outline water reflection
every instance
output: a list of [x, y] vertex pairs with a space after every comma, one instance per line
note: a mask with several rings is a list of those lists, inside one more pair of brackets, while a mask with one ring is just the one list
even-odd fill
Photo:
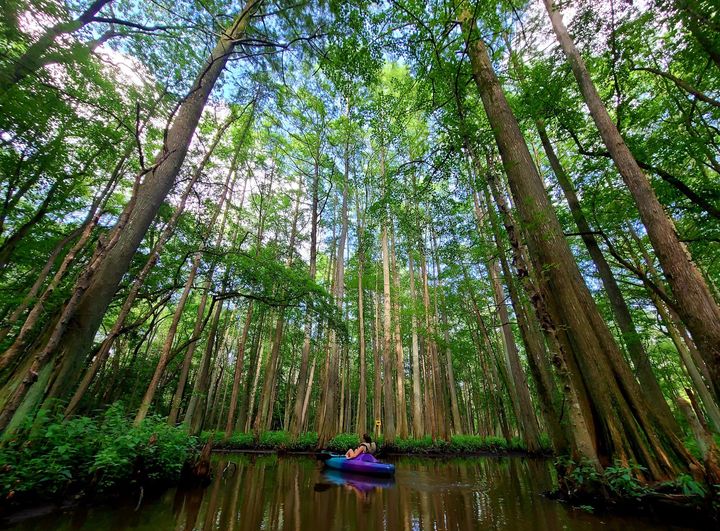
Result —
[[97, 508], [25, 521], [15, 529], [171, 530], [217, 530], [244, 531], [269, 530], [368, 531], [379, 530], [426, 531], [487, 529], [492, 530], [632, 530], [671, 529], [639, 519], [592, 515], [546, 499], [539, 494], [551, 488], [553, 480], [551, 467], [547, 461], [518, 458], [433, 459], [403, 458], [396, 460], [396, 478], [373, 478], [322, 469], [322, 465], [311, 458], [234, 455], [217, 457], [214, 463], [215, 481], [206, 489], [173, 489], [155, 498], [145, 498], [139, 509], [135, 510], [136, 499], [114, 507]]
[[394, 478], [368, 476], [364, 475], [350, 473], [329, 469], [324, 469], [320, 477], [320, 481], [314, 485], [314, 492], [324, 492], [333, 487], [344, 488], [355, 493], [360, 501], [367, 504], [369, 502], [371, 494], [380, 489], [394, 486], [395, 482]]

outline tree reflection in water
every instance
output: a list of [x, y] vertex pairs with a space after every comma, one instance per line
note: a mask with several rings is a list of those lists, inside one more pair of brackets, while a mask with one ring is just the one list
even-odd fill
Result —
[[356, 494], [359, 500], [366, 504], [369, 502], [371, 494], [378, 489], [387, 488], [394, 486], [395, 482], [394, 478], [386, 478], [358, 475], [360, 474], [345, 473], [335, 470], [329, 470], [327, 469], [322, 471], [319, 481], [314, 486], [314, 492], [324, 492], [333, 487], [344, 488]]
[[[404, 458], [398, 461], [396, 478], [376, 478], [322, 469], [322, 465], [306, 458], [248, 457], [229, 457], [239, 466], [230, 476], [221, 474], [205, 492], [200, 518], [193, 517], [194, 504], [187, 503], [187, 514], [177, 514], [176, 529], [192, 529], [192, 521], [195, 529], [228, 529], [244, 531], [270, 529], [338, 531], [345, 530], [459, 530], [482, 529], [536, 530], [577, 529], [654, 529], [650, 523], [622, 518], [602, 518], [566, 507], [540, 495], [552, 486], [551, 466], [547, 461], [518, 458], [436, 459]], [[216, 462], [216, 474], [225, 469], [228, 457]]]
[[73, 530], [196, 530], [255, 531], [259, 530], [376, 531], [460, 531], [480, 529], [505, 530], [594, 530], [613, 531], [670, 529], [666, 526], [632, 518], [589, 514], [543, 497], [542, 492], [551, 489], [553, 483], [552, 466], [549, 461], [516, 457], [451, 459], [403, 458], [396, 460], [396, 475], [394, 479], [373, 478], [322, 470], [322, 464], [308, 457], [278, 457], [274, 455], [218, 455], [214, 463], [214, 481], [205, 489], [172, 489], [157, 497], [146, 496], [139, 510], [135, 511], [136, 498], [126, 505], [88, 509], [64, 515], [33, 519], [20, 524], [16, 529]]

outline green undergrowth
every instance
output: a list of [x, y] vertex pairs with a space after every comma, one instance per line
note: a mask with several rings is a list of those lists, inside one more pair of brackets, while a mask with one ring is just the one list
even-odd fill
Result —
[[[519, 438], [513, 438], [509, 441], [502, 437], [492, 436], [485, 437], [476, 435], [454, 435], [449, 440], [437, 439], [433, 440], [430, 436], [419, 438], [396, 439], [393, 443], [385, 446], [387, 451], [395, 453], [427, 455], [440, 454], [454, 454], [493, 453], [526, 452], [526, 447]], [[543, 452], [550, 452], [549, 444], [544, 444]]]
[[[520, 438], [514, 438], [509, 441], [501, 437], [487, 437], [468, 435], [457, 435], [451, 437], [448, 441], [440, 439], [433, 440], [430, 436], [419, 438], [396, 439], [393, 443], [385, 443], [381, 436], [377, 442], [379, 447], [383, 452], [422, 455], [492, 453], [525, 452], [526, 448]], [[301, 434], [295, 441], [286, 431], [272, 431], [264, 432], [258, 437], [251, 433], [234, 433], [230, 439], [225, 439], [223, 431], [214, 432], [214, 448], [218, 450], [269, 450], [299, 452], [312, 452], [318, 450], [318, 434], [313, 432]], [[360, 443], [359, 435], [352, 433], [343, 433], [337, 435], [328, 442], [324, 449], [333, 452], [344, 452], [349, 448], [356, 448]], [[206, 431], [201, 434], [200, 441], [205, 443], [213, 432]], [[549, 454], [551, 450], [548, 440], [543, 439], [543, 452]]]
[[[219, 450], [269, 450], [278, 451], [311, 452], [316, 450], [318, 441], [318, 433], [311, 432], [302, 434], [294, 441], [289, 433], [285, 431], [265, 431], [258, 438], [252, 433], [234, 433], [229, 439], [225, 439], [223, 431], [215, 431], [213, 438], [213, 448]], [[214, 432], [205, 431], [198, 437], [201, 443], [205, 443]]]
[[624, 507], [641, 508], [645, 506], [656, 507], [665, 504], [676, 509], [686, 509], [698, 511], [711, 511], [717, 514], [718, 509], [717, 502], [720, 485], [709, 486], [696, 480], [688, 474], [682, 474], [673, 480], [649, 485], [641, 479], [647, 470], [638, 464], [623, 466], [617, 462], [599, 472], [589, 461], [576, 462], [566, 457], [560, 457], [555, 460], [555, 465], [558, 476], [558, 488], [550, 495], [568, 501], [580, 507]]
[[54, 416], [41, 412], [32, 425], [26, 425], [0, 447], [0, 505], [12, 505], [96, 495], [105, 497], [124, 492], [134, 486], [147, 486], [178, 482], [183, 466], [195, 454], [198, 441], [182, 429], [169, 426], [163, 418], [150, 417], [137, 427], [132, 426], [132, 419], [126, 415], [121, 404], [115, 404], [97, 418], [79, 417], [63, 421], [62, 415]]

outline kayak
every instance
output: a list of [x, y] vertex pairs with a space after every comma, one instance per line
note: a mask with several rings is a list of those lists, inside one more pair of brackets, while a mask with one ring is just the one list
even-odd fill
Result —
[[348, 459], [343, 456], [333, 456], [325, 461], [326, 467], [342, 471], [363, 474], [379, 476], [393, 476], [395, 471], [395, 465], [379, 462], [372, 456], [368, 454], [362, 454], [354, 459]]

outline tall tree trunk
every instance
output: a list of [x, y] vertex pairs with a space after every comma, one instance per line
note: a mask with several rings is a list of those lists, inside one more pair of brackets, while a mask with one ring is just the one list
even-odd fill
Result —
[[400, 289], [399, 275], [397, 270], [394, 229], [391, 224], [390, 236], [391, 270], [395, 295], [393, 302], [394, 324], [394, 337], [396, 357], [396, 388], [397, 392], [396, 409], [396, 420], [398, 436], [404, 439], [408, 437], [407, 408], [405, 394], [405, 379], [404, 356], [402, 343], [401, 326]]
[[373, 356], [373, 407], [374, 431], [376, 439], [380, 432], [378, 423], [382, 421], [382, 381], [381, 376], [382, 372], [381, 367], [381, 350], [380, 335], [382, 327], [379, 289], [378, 284], [379, 276], [376, 271], [376, 279], [375, 290], [373, 291], [374, 317], [374, 333]]
[[[173, 425], [177, 424], [181, 405], [185, 390], [194, 353], [199, 339], [204, 329], [206, 322], [204, 317], [210, 288], [209, 278], [204, 284], [200, 301], [198, 307], [196, 318], [190, 342], [187, 348], [181, 367], [175, 392], [172, 399], [170, 412], [168, 416], [168, 424]], [[196, 253], [192, 268], [190, 274], [194, 276], [196, 274], [200, 261], [200, 254]], [[216, 301], [212, 302], [209, 316], [213, 312], [213, 305]]]
[[560, 163], [542, 122], [537, 121], [536, 125], [544, 149], [554, 173], [563, 191], [582, 239], [596, 267], [604, 288], [608, 296], [614, 316], [636, 370], [637, 376], [644, 392], [648, 395], [650, 407], [654, 408], [659, 417], [665, 419], [672, 430], [679, 434], [680, 430], [663, 395], [637, 331], [628, 306], [609, 265], [602, 252], [595, 236], [583, 212], [577, 195], [569, 177]]
[[[148, 412], [161, 378], [170, 359], [172, 347], [185, 306], [194, 282], [197, 265], [194, 263], [191, 267], [182, 293], [175, 310], [174, 315], [163, 344], [157, 366], [140, 405], [134, 421], [135, 426], [140, 424], [144, 419]], [[72, 411], [71, 406], [75, 403], [79, 402], [82, 394], [76, 393], [66, 410], [66, 416]], [[199, 262], [199, 254], [196, 254], [194, 260]], [[83, 387], [82, 382], [80, 389]]]
[[[431, 249], [435, 272], [436, 282], [435, 314], [440, 316], [443, 326], [444, 346], [447, 382], [447, 386], [449, 390], [453, 430], [455, 434], [463, 434], [457, 395], [457, 388], [454, 375], [454, 369], [452, 363], [452, 354], [450, 348], [449, 328], [445, 311], [444, 302], [444, 293], [441, 278], [440, 263], [437, 251], [437, 245], [435, 231], [431, 229]], [[438, 297], [442, 300], [443, 304], [438, 311]]]
[[412, 366], [412, 386], [413, 390], [412, 409], [412, 415], [413, 437], [418, 438], [424, 435], [424, 431], [422, 410], [421, 371], [420, 367], [418, 333], [417, 329], [416, 302], [416, 294], [414, 265], [412, 248], [408, 251], [411, 307], [411, 324], [412, 344], [411, 348]]
[[[306, 315], [305, 334], [301, 357], [294, 409], [290, 425], [290, 432], [292, 437], [297, 437], [305, 420], [303, 413], [306, 386], [309, 385], [308, 378], [308, 369], [311, 347], [312, 321], [310, 315]], [[319, 203], [319, 156], [315, 158], [313, 179], [311, 190], [312, 199], [311, 214], [311, 223], [309, 269], [309, 276], [314, 281], [316, 274], [318, 225], [319, 219], [318, 207]]]
[[429, 410], [431, 421], [430, 430], [432, 438], [447, 439], [448, 435], [445, 414], [446, 403], [437, 354], [437, 346], [433, 338], [435, 331], [433, 316], [430, 303], [428, 272], [426, 257], [426, 246], [421, 244], [420, 265], [423, 287], [423, 301], [425, 324], [425, 358], [428, 376], [425, 380], [429, 398], [427, 406]]
[[[323, 448], [331, 438], [342, 426], [342, 422], [338, 423], [338, 415], [336, 403], [336, 398], [338, 383], [338, 369], [341, 346], [335, 330], [331, 328], [329, 340], [330, 344], [328, 370], [326, 376], [324, 414], [319, 427], [319, 446]], [[341, 229], [338, 244], [334, 282], [334, 298], [338, 312], [342, 316], [343, 309], [345, 281], [345, 251], [348, 233], [348, 201], [350, 170], [349, 138], [345, 142], [344, 157], [344, 175], [341, 212]]]
[[123, 156], [116, 164], [108, 182], [103, 189], [96, 197], [88, 210], [87, 214], [80, 227], [80, 235], [78, 240], [67, 253], [52, 278], [39, 298], [34, 304], [13, 343], [0, 357], [0, 371], [5, 369], [27, 350], [28, 344], [28, 337], [36, 325], [45, 309], [46, 305], [55, 291], [60, 285], [77, 256], [83, 249], [90, 239], [102, 215], [102, 208], [111, 195], [119, 181], [122, 168], [127, 156]]
[[[114, 342], [121, 330], [126, 319], [129, 314], [145, 280], [156, 264], [168, 240], [172, 237], [180, 217], [184, 211], [187, 200], [224, 133], [235, 119], [231, 115], [220, 127], [214, 137], [212, 142], [197, 168], [193, 173], [181, 196], [180, 202], [149, 254], [147, 261], [134, 280], [124, 303], [113, 326], [101, 345], [100, 349], [79, 384], [65, 411], [66, 417], [73, 413], [100, 367], [105, 363]], [[195, 276], [198, 265], [192, 265], [190, 272], [166, 339], [156, 371], [157, 378], [153, 377], [153, 381], [148, 389], [149, 393], [151, 387], [158, 385], [165, 367], [170, 360], [171, 350], [177, 328]], [[147, 394], [148, 402], [141, 404], [136, 421], [138, 425], [146, 415], [154, 394], [154, 388], [151, 394]], [[222, 208], [226, 194], [222, 193], [221, 201], [211, 223], [214, 224], [216, 216]], [[231, 171], [223, 189], [226, 191]], [[235, 168], [235, 159], [231, 167]]]
[[[382, 351], [384, 399], [383, 404], [383, 428], [384, 440], [388, 443], [393, 443], [396, 435], [394, 395], [392, 375], [392, 352], [391, 348], [392, 330], [391, 306], [390, 271], [390, 261], [388, 243], [388, 226], [391, 221], [387, 206], [384, 206], [381, 233], [381, 242], [383, 285], [383, 347]], [[384, 166], [385, 162], [384, 147], [381, 147], [381, 177], [387, 188], [387, 179]]]
[[[558, 455], [567, 452], [567, 441], [560, 425], [560, 415], [556, 409], [553, 399], [555, 391], [552, 375], [547, 366], [547, 358], [539, 327], [533, 321], [530, 313], [521, 299], [514, 282], [505, 252], [505, 247], [500, 235], [500, 229], [494, 212], [488, 203], [486, 207], [486, 212], [489, 216], [493, 235], [498, 253], [499, 260], [512, 305], [516, 316], [527, 354], [529, 367], [535, 381], [540, 405], [553, 447]], [[482, 226], [483, 215], [478, 194], [474, 190], [473, 195], [475, 215], [479, 227]], [[489, 195], [486, 190], [486, 202], [489, 202]]]
[[245, 350], [252, 320], [254, 301], [250, 300], [247, 307], [242, 331], [237, 344], [237, 348], [235, 366], [233, 377], [233, 382], [230, 401], [224, 433], [225, 440], [227, 440], [232, 436], [235, 422], [235, 413], [238, 405], [241, 377], [244, 364]]
[[244, 394], [243, 398], [241, 402], [237, 420], [235, 424], [235, 431], [249, 432], [250, 426], [250, 422], [252, 418], [252, 405], [254, 404], [255, 390], [257, 383], [256, 375], [259, 375], [259, 367], [262, 356], [260, 351], [263, 337], [265, 320], [267, 307], [259, 306], [260, 310], [250, 350], [250, 357], [248, 370], [245, 377]]
[[359, 351], [358, 355], [359, 359], [359, 386], [357, 404], [357, 417], [356, 421], [357, 431], [361, 434], [367, 433], [367, 380], [366, 357], [365, 332], [365, 317], [363, 276], [365, 261], [364, 247], [365, 243], [364, 238], [364, 214], [361, 218], [360, 211], [360, 201], [356, 196], [357, 245], [358, 269], [358, 333]]
[[677, 302], [678, 312], [692, 335], [711, 373], [715, 386], [720, 385], [720, 307], [713, 297], [704, 278], [693, 262], [684, 244], [680, 241], [673, 223], [658, 200], [650, 183], [625, 143], [598, 94], [585, 65], [564, 24], [560, 13], [554, 9], [552, 0], [543, 0], [559, 42], [567, 57], [584, 98], [601, 136], [618, 170], [634, 199], [644, 226]]
[[[33, 364], [0, 415], [0, 430], [5, 427], [35, 381], [40, 370], [51, 358], [68, 360], [63, 366], [66, 372], [76, 371], [83, 361], [121, 279], [126, 272], [136, 251], [174, 182], [186, 156], [190, 142], [208, 98], [236, 44], [244, 33], [250, 18], [263, 0], [249, 0], [243, 10], [222, 35], [187, 96], [179, 107], [165, 138], [163, 149], [149, 170], [143, 170], [142, 183], [137, 187], [136, 200], [130, 202], [121, 217], [122, 221], [100, 245], [96, 260], [85, 272], [56, 327], [56, 331], [35, 357]], [[60, 377], [55, 395], [63, 396], [66, 390]]]
[[[598, 450], [605, 465], [618, 458], [624, 464], [634, 459], [648, 468], [648, 476], [653, 479], [664, 479], [685, 471], [694, 460], [673, 433], [668, 431], [648, 406], [605, 322], [600, 315], [578, 269], [518, 125], [494, 73], [486, 47], [478, 35], [476, 23], [464, 2], [459, 16], [469, 51], [473, 75], [501, 155], [512, 193], [523, 224], [532, 230], [526, 230], [528, 247], [537, 272], [543, 284], [542, 299], [548, 306], [553, 326], [560, 326], [571, 341], [573, 356], [591, 396], [597, 414], [586, 422], [597, 426], [595, 441], [576, 438], [576, 447], [581, 455], [593, 460]], [[576, 430], [577, 434], [588, 434], [587, 430]]]
[[224, 303], [217, 304], [211, 321], [206, 344], [195, 381], [190, 399], [183, 423], [188, 426], [190, 434], [194, 435], [200, 433], [204, 419], [205, 404], [208, 396], [210, 381], [212, 360], [216, 351], [216, 345], [222, 311]]
[[[279, 363], [280, 348], [281, 348], [285, 323], [285, 314], [286, 308], [283, 306], [278, 309], [278, 315], [272, 345], [265, 372], [265, 377], [263, 387], [261, 394], [259, 410], [254, 430], [256, 434], [268, 429], [272, 416], [273, 403], [271, 397], [275, 388], [276, 374]], [[299, 217], [300, 195], [300, 189], [298, 189], [295, 201], [295, 204], [288, 247], [290, 253], [287, 260], [287, 267], [290, 268], [293, 263]]]
[[506, 368], [509, 379], [509, 390], [518, 422], [518, 426], [528, 450], [532, 452], [538, 452], [541, 448], [539, 438], [539, 429], [531, 401], [529, 390], [524, 372], [520, 364], [519, 353], [514, 337], [510, 321], [510, 317], [504, 291], [500, 279], [500, 274], [497, 261], [493, 260], [488, 264], [495, 302], [501, 324]]

